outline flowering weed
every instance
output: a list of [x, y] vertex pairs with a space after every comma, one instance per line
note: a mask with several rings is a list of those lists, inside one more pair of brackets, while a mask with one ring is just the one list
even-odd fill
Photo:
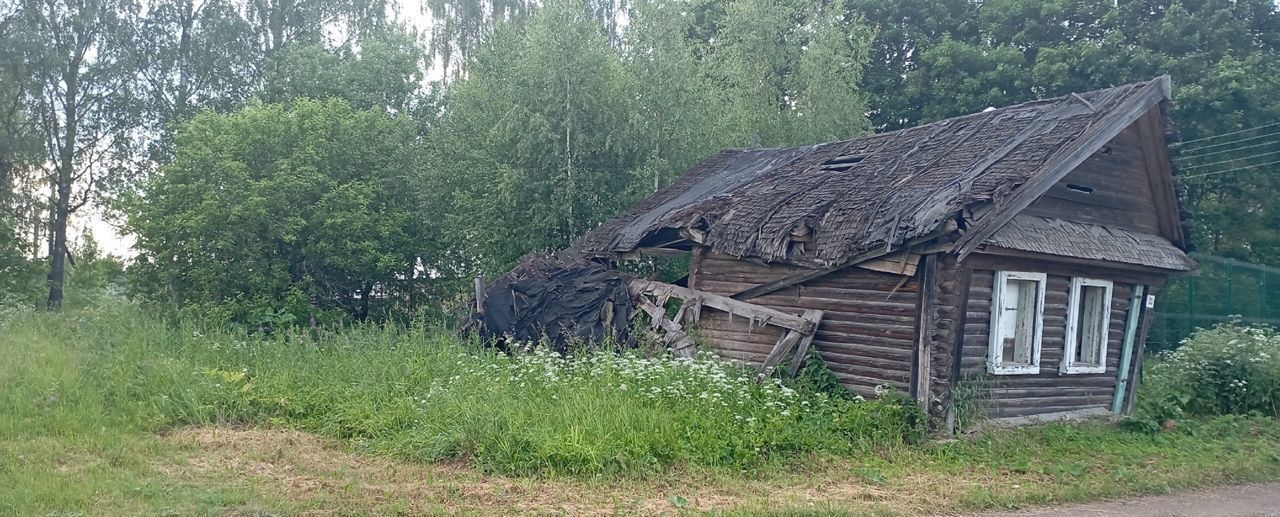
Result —
[[[775, 380], [756, 381], [753, 372], [707, 354], [690, 359], [599, 351], [564, 357], [539, 347], [523, 347], [511, 356], [462, 342], [441, 329], [364, 327], [329, 333], [250, 335], [187, 323], [165, 324], [146, 320], [129, 308], [68, 318], [50, 327], [58, 339], [86, 356], [85, 394], [97, 398], [109, 416], [156, 431], [189, 424], [267, 424], [292, 427], [350, 440], [355, 446], [393, 456], [430, 460], [463, 458], [493, 472], [537, 474], [626, 475], [649, 473], [680, 465], [748, 470], [818, 455], [847, 455], [898, 444], [917, 436], [915, 408], [898, 400], [867, 401], [833, 396], [818, 390], [788, 387]], [[37, 330], [21, 318], [9, 326]]]
[[1161, 354], [1148, 370], [1139, 403], [1138, 423], [1152, 429], [1174, 427], [1187, 416], [1245, 414], [1256, 413], [1272, 417], [1280, 416], [1280, 334], [1270, 327], [1242, 325], [1238, 322], [1227, 322], [1208, 329], [1197, 330], [1175, 350]]

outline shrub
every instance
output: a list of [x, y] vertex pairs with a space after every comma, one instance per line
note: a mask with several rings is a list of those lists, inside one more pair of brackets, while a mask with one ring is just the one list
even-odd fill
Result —
[[1139, 399], [1138, 424], [1153, 430], [1174, 425], [1186, 416], [1260, 413], [1269, 416], [1280, 416], [1280, 334], [1268, 326], [1248, 326], [1234, 320], [1208, 329], [1199, 329], [1184, 341], [1178, 349], [1161, 354], [1149, 369], [1142, 395]]

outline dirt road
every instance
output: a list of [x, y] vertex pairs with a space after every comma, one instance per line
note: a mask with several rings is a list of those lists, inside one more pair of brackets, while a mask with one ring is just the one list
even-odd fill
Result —
[[986, 514], [986, 517], [1024, 516], [1051, 517], [1065, 516], [1150, 517], [1232, 517], [1280, 516], [1280, 483], [1263, 484], [1222, 488], [1210, 490], [1140, 498], [1131, 500], [1085, 504], [1008, 513]]

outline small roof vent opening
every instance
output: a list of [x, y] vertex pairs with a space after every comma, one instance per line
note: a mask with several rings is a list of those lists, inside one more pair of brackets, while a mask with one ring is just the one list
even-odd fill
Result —
[[826, 161], [821, 166], [822, 170], [836, 172], [843, 172], [849, 170], [856, 164], [860, 162], [868, 156], [861, 154], [845, 155], [837, 156]]

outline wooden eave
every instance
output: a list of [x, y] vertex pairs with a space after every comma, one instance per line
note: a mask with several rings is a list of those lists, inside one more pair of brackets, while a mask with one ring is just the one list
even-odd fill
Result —
[[1178, 219], [1176, 197], [1173, 192], [1173, 181], [1162, 130], [1158, 130], [1160, 104], [1170, 98], [1171, 84], [1168, 75], [1153, 80], [1091, 127], [1073, 142], [1061, 149], [1024, 183], [979, 218], [957, 241], [952, 250], [962, 260], [983, 245], [986, 240], [1096, 152], [1134, 123], [1142, 121], [1144, 149], [1151, 153], [1147, 172], [1157, 199], [1163, 236], [1181, 247], [1185, 245]]

